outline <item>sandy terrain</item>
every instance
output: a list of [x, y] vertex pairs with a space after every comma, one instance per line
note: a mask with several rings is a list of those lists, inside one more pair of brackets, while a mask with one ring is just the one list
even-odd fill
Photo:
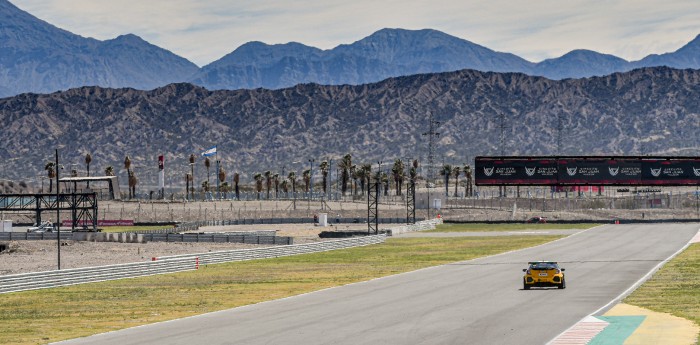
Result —
[[[149, 261], [153, 257], [182, 254], [261, 247], [257, 245], [228, 243], [177, 243], [153, 242], [141, 244], [91, 242], [62, 241], [61, 254], [61, 268], [65, 269], [145, 261]], [[9, 245], [8, 251], [0, 252], [0, 275], [52, 270], [57, 269], [57, 241], [22, 241], [2, 242]], [[201, 227], [200, 232], [221, 232], [240, 231], [277, 230], [277, 236], [293, 236], [295, 244], [305, 243], [323, 240], [317, 236], [322, 231], [333, 231], [336, 227], [321, 228], [308, 224], [277, 224], [273, 225], [245, 225], [210, 227]], [[337, 230], [366, 229], [366, 225], [362, 224], [340, 225]]]

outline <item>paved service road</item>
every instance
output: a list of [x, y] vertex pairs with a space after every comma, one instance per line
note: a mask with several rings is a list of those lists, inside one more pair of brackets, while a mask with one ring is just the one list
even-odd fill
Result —
[[[663, 224], [659, 225], [611, 225], [598, 227], [546, 245], [491, 257], [441, 266], [264, 303], [178, 320], [119, 331], [66, 342], [72, 344], [334, 344], [544, 344], [589, 314], [604, 306], [635, 283], [655, 266], [685, 245], [698, 232], [698, 224]], [[522, 271], [528, 260], [553, 260], [561, 262], [566, 269], [567, 290], [545, 289], [522, 290]]]

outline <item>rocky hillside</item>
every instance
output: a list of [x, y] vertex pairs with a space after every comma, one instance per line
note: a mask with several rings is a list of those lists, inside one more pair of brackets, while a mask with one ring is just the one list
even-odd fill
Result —
[[[216, 145], [227, 172], [240, 171], [246, 175], [267, 170], [299, 170], [309, 166], [309, 159], [337, 158], [351, 152], [355, 163], [384, 161], [389, 162], [398, 157], [425, 157], [427, 149], [426, 129], [430, 112], [440, 123], [436, 162], [463, 163], [477, 155], [495, 155], [500, 153], [501, 123], [505, 128], [505, 153], [511, 155], [647, 154], [698, 155], [700, 149], [700, 71], [663, 68], [647, 68], [595, 78], [557, 81], [514, 73], [487, 73], [470, 70], [394, 78], [377, 83], [357, 86], [326, 86], [307, 84], [279, 90], [210, 91], [190, 84], [174, 84], [150, 91], [85, 87], [46, 95], [28, 94], [0, 100], [0, 122], [3, 139], [0, 143], [1, 175], [30, 178], [45, 174], [42, 166], [53, 157], [55, 147], [61, 149], [61, 160], [66, 166], [77, 164], [78, 170], [84, 170], [83, 156], [92, 153], [92, 171], [102, 171], [110, 164], [122, 175], [124, 155], [130, 155], [142, 180], [156, 182], [157, 154], [166, 154], [166, 166], [177, 175], [185, 175], [188, 155]], [[200, 157], [195, 168], [198, 182], [206, 178]]]

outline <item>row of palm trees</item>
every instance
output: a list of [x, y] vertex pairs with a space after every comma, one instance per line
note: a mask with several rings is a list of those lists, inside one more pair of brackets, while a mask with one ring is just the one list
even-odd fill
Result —
[[[413, 159], [408, 170], [405, 162], [401, 159], [395, 159], [389, 173], [378, 169], [373, 172], [371, 164], [353, 164], [352, 155], [347, 154], [336, 164], [340, 174], [341, 195], [347, 195], [349, 189], [351, 195], [364, 195], [365, 191], [372, 181], [381, 183], [385, 196], [389, 193], [392, 180], [396, 196], [401, 196], [406, 179], [416, 181], [418, 177], [417, 173], [418, 161]], [[253, 178], [259, 199], [265, 186], [267, 199], [270, 199], [273, 189], [276, 198], [281, 191], [296, 193], [298, 178], [296, 171], [289, 172], [286, 177], [269, 170], [262, 173], [254, 173]], [[463, 173], [466, 179], [465, 195], [472, 196], [472, 184], [471, 167], [465, 164], [463, 167], [444, 164], [440, 174], [444, 177], [446, 197], [449, 193], [450, 177], [454, 176], [455, 180], [454, 195], [457, 196], [460, 175]], [[227, 174], [223, 167], [219, 167], [217, 177], [220, 183], [219, 192], [224, 193], [235, 192], [236, 199], [240, 199], [240, 174], [235, 172], [232, 179], [233, 187], [226, 180]], [[127, 171], [129, 191], [129, 199], [134, 198], [138, 181], [135, 172], [131, 170], [131, 158], [127, 155], [124, 160], [124, 167]], [[196, 159], [196, 155], [190, 154], [189, 160], [192, 170], [185, 174], [185, 180], [187, 196], [193, 198], [195, 191], [193, 169]], [[328, 160], [324, 160], [319, 163], [322, 179], [322, 193], [327, 194], [328, 176], [332, 167]], [[211, 162], [209, 158], [205, 156], [204, 165], [207, 171], [207, 179], [201, 183], [202, 191], [210, 193], [210, 174]], [[312, 182], [312, 169], [305, 169], [301, 174], [305, 192], [309, 192]], [[56, 168], [54, 162], [48, 162], [45, 166], [50, 183], [48, 192], [52, 192], [52, 182], [56, 175]], [[92, 158], [89, 152], [85, 157], [88, 175], [90, 177], [90, 165]], [[106, 166], [105, 171], [105, 176], [114, 176], [115, 172], [113, 166]]]
[[453, 166], [449, 164], [443, 164], [442, 170], [440, 171], [440, 175], [444, 177], [445, 192], [445, 196], [449, 196], [449, 191], [450, 177], [454, 176], [455, 181], [454, 188], [454, 197], [458, 196], [458, 192], [459, 180], [460, 174], [463, 173], [466, 179], [465, 190], [465, 196], [473, 196], [472, 181], [472, 175], [471, 166], [466, 164], [463, 167], [463, 168], [457, 165]]

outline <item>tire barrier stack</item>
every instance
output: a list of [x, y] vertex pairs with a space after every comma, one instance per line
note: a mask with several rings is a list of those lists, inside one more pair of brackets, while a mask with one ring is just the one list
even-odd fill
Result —
[[0, 293], [5, 293], [48, 288], [103, 281], [193, 270], [197, 269], [199, 265], [268, 258], [327, 251], [375, 244], [385, 242], [386, 235], [378, 235], [356, 238], [276, 247], [236, 250], [162, 257], [156, 258], [152, 261], [85, 268], [70, 269], [0, 276]]

